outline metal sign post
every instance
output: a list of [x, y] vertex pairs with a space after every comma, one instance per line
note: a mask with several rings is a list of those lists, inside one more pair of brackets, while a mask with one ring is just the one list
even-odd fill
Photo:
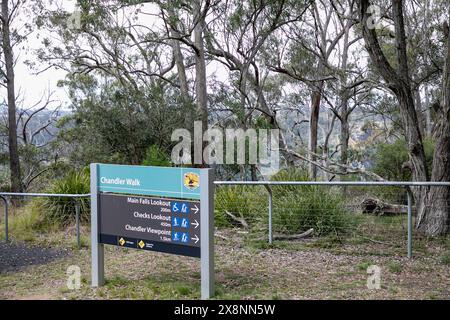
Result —
[[209, 299], [214, 294], [214, 250], [213, 235], [214, 227], [213, 178], [211, 169], [175, 168], [113, 165], [91, 164], [91, 171], [92, 284], [92, 286], [101, 286], [104, 282], [104, 244], [143, 250], [154, 251], [201, 258], [201, 299]]
[[104, 245], [99, 243], [99, 232], [98, 209], [98, 174], [97, 176], [98, 168], [98, 164], [90, 164], [90, 179], [91, 201], [91, 267], [92, 287], [98, 287], [104, 285]]
[[212, 169], [203, 169], [200, 174], [200, 185], [203, 186], [200, 193], [201, 213], [201, 247], [201, 299], [208, 299], [214, 295], [214, 209], [214, 187]]

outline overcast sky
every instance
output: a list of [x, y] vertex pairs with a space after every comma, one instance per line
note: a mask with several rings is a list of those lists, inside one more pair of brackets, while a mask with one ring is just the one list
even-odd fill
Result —
[[[15, 67], [15, 76], [16, 94], [19, 98], [19, 108], [27, 108], [32, 106], [38, 102], [42, 96], [48, 94], [48, 92], [54, 92], [53, 99], [58, 100], [66, 106], [69, 100], [64, 88], [57, 88], [57, 81], [65, 78], [66, 72], [52, 68], [40, 73], [38, 72], [44, 69], [45, 65], [36, 65], [35, 69], [31, 69], [25, 62], [30, 61], [36, 62], [36, 50], [42, 47], [43, 34], [36, 31], [29, 35], [24, 42], [13, 48], [14, 57], [17, 61]], [[53, 1], [53, 5], [57, 5], [61, 6], [68, 11], [73, 11], [75, 7], [75, 0], [58, 0], [57, 2]], [[19, 15], [15, 21], [13, 27], [17, 27], [24, 21], [32, 18], [25, 12], [19, 12]], [[2, 87], [0, 91], [2, 98], [6, 99], [6, 90]], [[60, 103], [56, 103], [50, 107], [56, 107]]]

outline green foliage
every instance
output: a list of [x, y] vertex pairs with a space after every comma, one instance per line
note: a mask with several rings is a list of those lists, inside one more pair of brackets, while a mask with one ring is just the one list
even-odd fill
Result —
[[9, 170], [6, 165], [0, 164], [0, 191], [9, 192], [10, 190], [9, 171]]
[[[329, 187], [323, 186], [300, 185], [296, 186], [278, 186], [272, 187], [274, 203], [274, 230], [283, 233], [297, 233], [304, 232], [313, 227], [315, 235], [320, 236], [331, 234], [340, 234], [348, 232], [351, 227], [352, 221], [351, 216], [346, 213], [342, 193]], [[271, 180], [278, 181], [306, 181], [310, 180], [306, 172], [302, 170], [290, 169], [281, 171], [274, 176]]]
[[384, 143], [379, 144], [376, 150], [374, 172], [388, 180], [395, 181], [406, 181], [411, 179], [411, 173], [403, 168], [403, 164], [407, 162], [409, 158], [405, 140], [400, 139], [391, 144]]
[[[90, 213], [90, 206], [89, 199], [83, 198], [77, 199], [62, 197], [49, 197], [45, 199], [43, 204], [45, 217], [47, 221], [54, 223], [60, 226], [66, 226], [73, 223], [75, 220], [75, 204], [77, 200], [80, 205], [80, 221], [89, 221]], [[80, 171], [72, 171], [63, 178], [56, 181], [50, 191], [51, 193], [60, 194], [86, 194], [90, 193], [90, 177], [88, 169]]]
[[401, 272], [403, 268], [401, 264], [399, 262], [395, 261], [392, 261], [388, 263], [388, 268], [390, 272], [395, 273], [401, 273]]
[[147, 150], [143, 161], [142, 164], [146, 166], [158, 166], [169, 167], [171, 166], [171, 162], [169, 158], [164, 152], [163, 150], [156, 145], [151, 145]]
[[365, 261], [361, 262], [356, 266], [359, 271], [365, 271], [363, 272], [367, 271], [367, 270], [370, 266], [375, 264], [374, 262], [370, 261]]
[[441, 263], [445, 265], [450, 265], [450, 251], [448, 251], [444, 253], [440, 258]]
[[[377, 146], [375, 157], [374, 172], [386, 179], [392, 181], [411, 181], [411, 171], [402, 167], [404, 164], [409, 161], [409, 158], [406, 141], [403, 139], [399, 139], [392, 143], [382, 143]], [[429, 171], [431, 171], [434, 151], [434, 143], [429, 139], [425, 139], [423, 143], [424, 147], [427, 166]]]
[[[328, 187], [314, 186], [272, 186], [273, 200], [273, 226], [275, 232], [293, 234], [306, 231], [313, 227], [315, 235], [320, 236], [330, 234], [341, 234], [349, 231], [353, 223], [352, 217], [346, 213], [341, 193]], [[242, 218], [252, 227], [261, 225], [265, 228], [267, 224], [268, 210], [268, 192], [264, 187], [244, 186], [220, 186], [216, 191], [215, 210], [215, 219], [217, 226], [231, 226], [234, 222], [226, 213], [227, 211], [237, 217]], [[291, 169], [281, 171], [271, 179], [277, 181], [308, 181], [308, 177], [304, 171]]]
[[[23, 206], [14, 210], [14, 214], [10, 214], [9, 219], [9, 234], [14, 240], [21, 241], [35, 241], [36, 234], [54, 231], [57, 227], [49, 221], [46, 220], [43, 214], [45, 210], [43, 204], [43, 199], [39, 198], [35, 198], [30, 202]], [[3, 227], [0, 231], [0, 236], [3, 240], [4, 234]]]
[[267, 202], [264, 200], [268, 197], [260, 187], [244, 186], [237, 185], [239, 186], [221, 186], [216, 189], [215, 198], [215, 225], [219, 227], [228, 227], [237, 223], [225, 212], [228, 212], [239, 218], [244, 218], [248, 223], [252, 223], [256, 217], [260, 217], [267, 214]]
[[73, 113], [60, 122], [60, 133], [58, 138], [59, 148], [68, 150], [69, 161], [77, 166], [83, 166], [92, 162], [108, 162], [132, 164], [141, 164], [148, 153], [149, 146], [156, 145], [163, 150], [169, 150], [173, 143], [170, 139], [173, 129], [183, 127], [185, 119], [182, 113], [184, 105], [178, 101], [178, 95], [174, 92], [165, 88], [161, 85], [157, 84], [136, 90], [122, 85], [118, 82], [99, 83], [95, 78], [89, 75], [74, 75], [59, 84], [68, 89], [72, 102]]

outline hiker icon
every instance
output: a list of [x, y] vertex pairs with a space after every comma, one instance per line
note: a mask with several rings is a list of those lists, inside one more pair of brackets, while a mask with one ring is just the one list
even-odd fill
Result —
[[176, 232], [172, 234], [172, 239], [175, 243], [176, 242], [180, 241], [180, 233], [178, 232]]
[[172, 227], [179, 227], [180, 225], [180, 218], [174, 217], [172, 220]]

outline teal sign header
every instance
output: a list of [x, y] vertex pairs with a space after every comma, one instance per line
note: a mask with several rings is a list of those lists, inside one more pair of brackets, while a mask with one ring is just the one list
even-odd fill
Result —
[[97, 172], [98, 190], [102, 192], [126, 194], [151, 195], [156, 196], [170, 197], [192, 199], [200, 199], [200, 169], [192, 168], [178, 168], [164, 167], [138, 166], [103, 164], [97, 164]]

